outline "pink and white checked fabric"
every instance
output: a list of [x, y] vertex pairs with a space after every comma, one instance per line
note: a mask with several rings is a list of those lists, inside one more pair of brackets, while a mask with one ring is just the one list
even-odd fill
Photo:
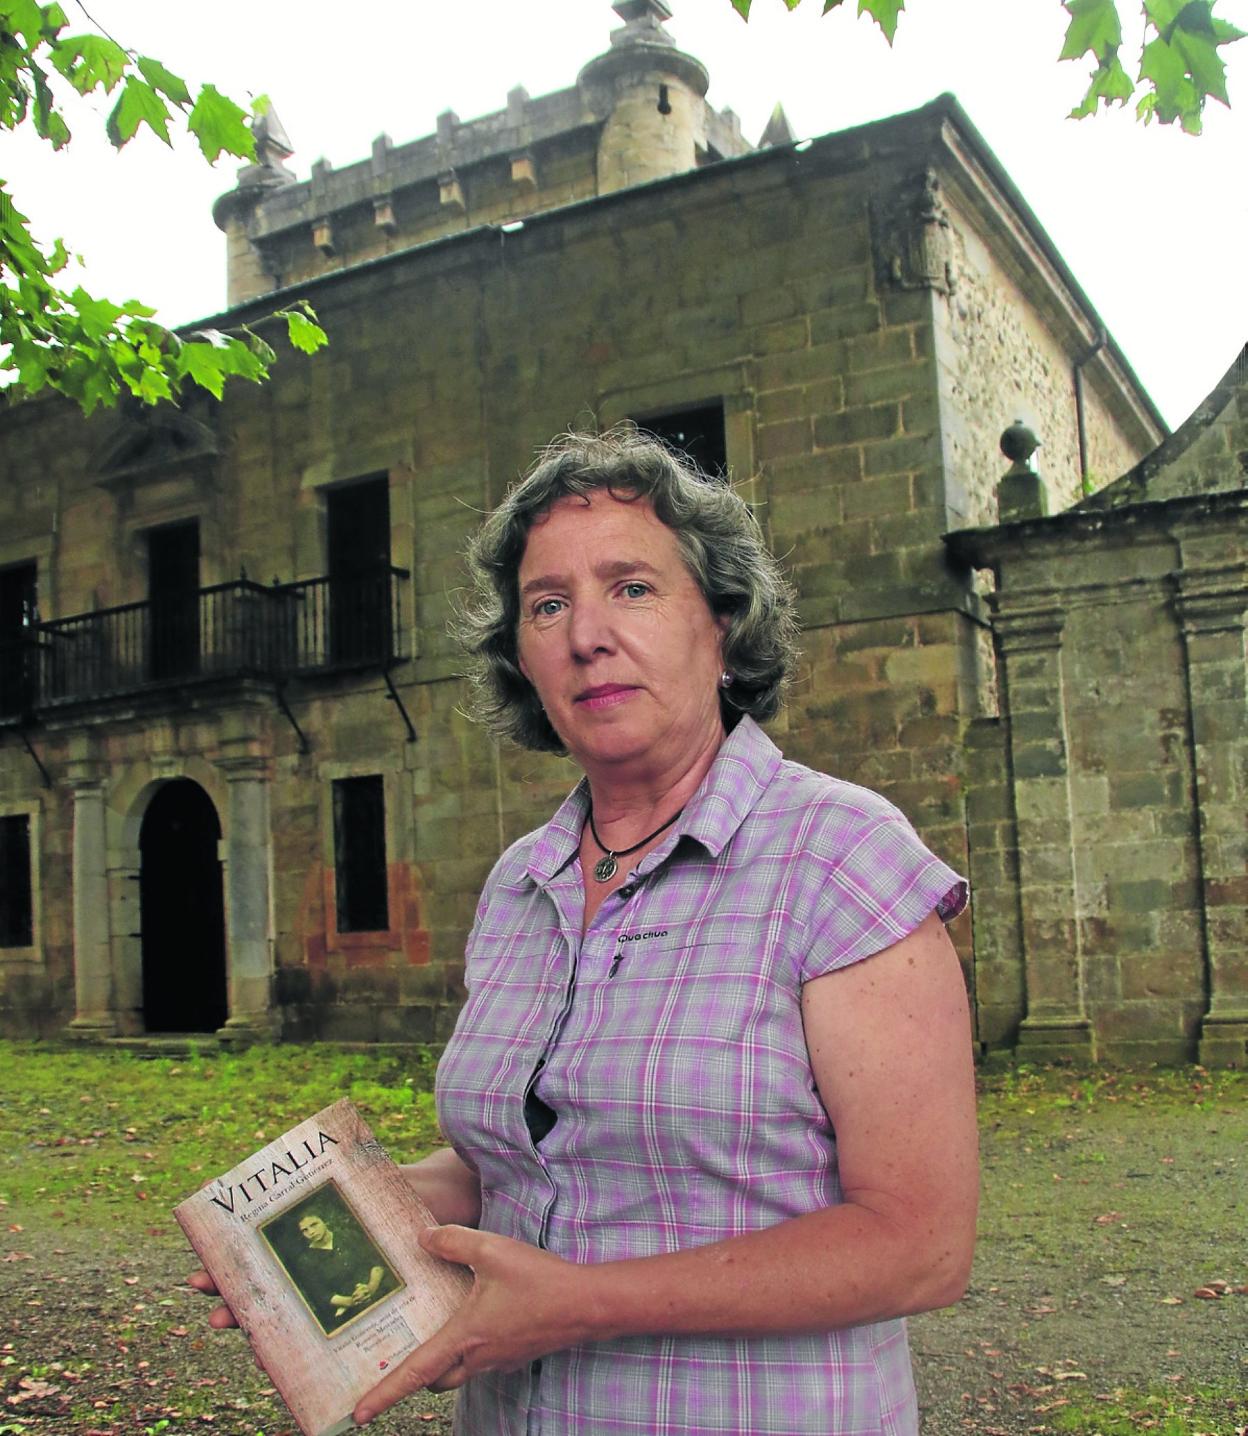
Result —
[[[876, 794], [789, 762], [748, 717], [736, 726], [679, 822], [580, 934], [583, 892], [576, 852], [588, 805], [588, 787], [579, 784], [549, 823], [511, 846], [488, 878], [467, 950], [467, 1001], [438, 1071], [438, 1111], [445, 1135], [482, 1178], [482, 1228], [540, 1245], [574, 1262], [604, 1262], [689, 1248], [764, 1227], [840, 1201], [835, 1136], [814, 1086], [802, 1029], [799, 994], [804, 981], [868, 957], [904, 937], [935, 909], [949, 919], [966, 903], [966, 883], [924, 847], [903, 815]], [[471, 1381], [461, 1394], [456, 1429], [468, 1436], [725, 1436], [814, 1436], [912, 1436], [918, 1423], [904, 1321], [895, 1320], [824, 1334], [756, 1339], [641, 1337], [582, 1346], [548, 1356], [527, 1371]], [[523, 1110], [531, 1082], [557, 1121], [537, 1146]]]

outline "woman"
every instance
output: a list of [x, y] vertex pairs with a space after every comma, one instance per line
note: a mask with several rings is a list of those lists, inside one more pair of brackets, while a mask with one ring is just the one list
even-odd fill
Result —
[[461, 1388], [456, 1427], [468, 1436], [645, 1433], [915, 1433], [918, 1421], [902, 1316], [957, 1300], [968, 1280], [977, 1189], [973, 1087], [965, 989], [941, 920], [962, 908], [965, 887], [878, 795], [785, 761], [756, 723], [776, 713], [793, 650], [788, 592], [746, 505], [726, 486], [699, 479], [660, 446], [630, 431], [557, 444], [487, 521], [470, 554], [481, 599], [466, 626], [491, 726], [530, 748], [569, 752], [586, 776], [548, 824], [511, 846], [488, 878], [467, 949], [467, 1003], [438, 1071], [439, 1117], [452, 1146], [408, 1170], [442, 1226], [421, 1238], [428, 1251], [475, 1268], [476, 1286], [460, 1313], [358, 1404], [361, 1422], [420, 1387]]

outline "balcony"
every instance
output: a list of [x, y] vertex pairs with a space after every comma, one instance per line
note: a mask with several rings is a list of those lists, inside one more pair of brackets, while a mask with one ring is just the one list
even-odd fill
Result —
[[391, 567], [345, 577], [328, 577], [268, 586], [243, 579], [190, 592], [34, 624], [0, 647], [0, 721], [47, 714], [76, 705], [128, 699], [161, 691], [232, 684], [249, 679], [274, 683], [353, 670], [388, 668], [403, 657], [400, 588], [407, 571]]

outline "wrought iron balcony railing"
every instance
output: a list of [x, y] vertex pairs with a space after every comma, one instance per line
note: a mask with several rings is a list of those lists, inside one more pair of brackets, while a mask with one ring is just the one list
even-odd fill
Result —
[[65, 705], [131, 696], [158, 689], [252, 678], [271, 681], [351, 669], [386, 667], [403, 657], [399, 586], [407, 571], [390, 567], [346, 576], [331, 576], [268, 586], [243, 579], [198, 590], [34, 624], [0, 646], [0, 717], [12, 718]]

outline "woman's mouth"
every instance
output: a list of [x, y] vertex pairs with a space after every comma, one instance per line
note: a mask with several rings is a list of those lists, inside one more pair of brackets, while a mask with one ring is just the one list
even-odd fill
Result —
[[614, 706], [623, 701], [636, 690], [634, 686], [618, 684], [603, 684], [584, 690], [576, 696], [575, 704], [593, 711], [598, 711]]

